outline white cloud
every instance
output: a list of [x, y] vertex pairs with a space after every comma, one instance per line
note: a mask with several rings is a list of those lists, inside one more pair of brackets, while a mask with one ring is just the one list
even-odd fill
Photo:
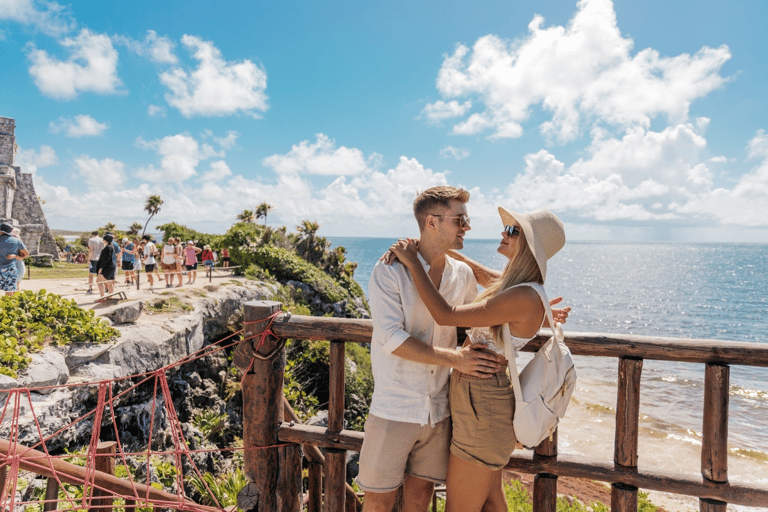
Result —
[[224, 116], [241, 112], [257, 117], [268, 108], [266, 95], [267, 75], [263, 69], [247, 59], [240, 62], [228, 62], [223, 59], [220, 51], [211, 43], [194, 36], [185, 35], [181, 38], [184, 46], [192, 52], [195, 59], [199, 61], [198, 67], [191, 71], [178, 66], [160, 74], [160, 80], [170, 91], [165, 97], [170, 105], [178, 109], [186, 117], [199, 116]]
[[32, 46], [28, 56], [32, 63], [29, 71], [35, 83], [42, 93], [55, 99], [68, 100], [74, 99], [80, 92], [94, 92], [104, 94], [115, 93], [121, 82], [117, 75], [118, 53], [113, 47], [108, 36], [101, 34], [94, 34], [84, 28], [76, 38], [65, 38], [59, 43], [70, 51], [70, 59], [63, 61], [49, 55], [46, 51], [37, 49]]
[[446, 158], [452, 158], [456, 160], [460, 160], [465, 159], [470, 155], [469, 151], [463, 148], [457, 148], [447, 145], [441, 149], [439, 153], [441, 157]]
[[64, 131], [68, 137], [98, 136], [104, 133], [110, 126], [106, 123], [100, 123], [88, 115], [76, 115], [73, 119], [68, 119], [61, 117], [57, 120], [49, 123], [49, 127], [53, 133]]
[[43, 144], [38, 151], [32, 149], [26, 150], [19, 146], [15, 159], [15, 165], [20, 167], [21, 171], [25, 173], [36, 174], [38, 169], [54, 165], [58, 163], [58, 158], [53, 148]]
[[135, 142], [139, 148], [156, 151], [161, 158], [159, 169], [153, 165], [146, 166], [137, 170], [137, 174], [140, 178], [152, 182], [182, 182], [197, 174], [196, 169], [198, 163], [206, 157], [203, 150], [197, 140], [187, 134], [176, 134], [178, 135], [167, 136], [161, 139], [149, 141], [140, 138]]
[[621, 36], [611, 0], [580, 0], [577, 11], [566, 27], [556, 26], [545, 28], [543, 18], [537, 15], [529, 25], [528, 36], [512, 42], [495, 35], [487, 35], [477, 40], [471, 49], [459, 44], [453, 54], [445, 58], [437, 80], [437, 89], [447, 101], [442, 100], [425, 107], [442, 113], [446, 105], [472, 100], [485, 105], [485, 112], [477, 112], [454, 126], [453, 133], [472, 134], [492, 129], [491, 138], [513, 138], [522, 135], [522, 123], [528, 119], [532, 108], [539, 106], [551, 114], [551, 118], [540, 125], [541, 132], [551, 139], [566, 142], [578, 138], [586, 123], [601, 123], [622, 129], [637, 126], [648, 129], [652, 118], [663, 114], [674, 124], [686, 122], [690, 103], [724, 84], [727, 80], [718, 73], [731, 55], [726, 45], [715, 49], [704, 47], [694, 55], [683, 54], [673, 57], [663, 57], [650, 47], [631, 56], [632, 40]]
[[21, 0], [0, 0], [0, 20], [8, 20], [35, 27], [48, 35], [59, 36], [74, 29], [76, 24], [67, 8], [55, 2], [49, 1]]
[[768, 134], [761, 128], [749, 142], [748, 147], [748, 154], [749, 158], [768, 158]]
[[233, 130], [229, 130], [226, 136], [227, 137], [219, 138], [214, 137], [214, 139], [219, 145], [222, 149], [227, 150], [231, 149], [235, 146], [237, 139], [239, 136], [238, 132]]
[[461, 104], [456, 100], [448, 102], [440, 101], [426, 105], [422, 111], [423, 116], [432, 121], [441, 121], [447, 119], [463, 116], [472, 106], [472, 101], [467, 101]]
[[216, 181], [220, 181], [232, 175], [232, 173], [229, 167], [225, 161], [220, 160], [211, 162], [210, 168], [207, 172], [203, 174], [202, 179], [204, 181], [212, 182]]
[[164, 107], [155, 105], [149, 105], [147, 111], [148, 115], [152, 117], [166, 117], [166, 110]]
[[125, 183], [126, 177], [123, 163], [110, 158], [100, 160], [83, 155], [73, 160], [78, 171], [78, 175], [86, 182], [89, 188], [96, 191], [112, 189], [120, 187]]
[[273, 155], [266, 158], [262, 161], [263, 166], [272, 168], [277, 174], [309, 174], [338, 176], [343, 175], [355, 175], [360, 174], [368, 170], [371, 163], [375, 161], [378, 155], [373, 155], [367, 159], [359, 149], [350, 149], [343, 146], [336, 148], [333, 140], [322, 134], [317, 134], [317, 140], [313, 145], [308, 141], [302, 141], [297, 145], [293, 145], [291, 151], [284, 155]]
[[148, 30], [146, 35], [143, 41], [136, 40], [126, 36], [114, 36], [113, 39], [116, 43], [122, 44], [138, 55], [146, 58], [153, 62], [164, 64], [175, 64], [179, 61], [173, 52], [175, 45], [167, 36], [158, 36], [154, 30]]

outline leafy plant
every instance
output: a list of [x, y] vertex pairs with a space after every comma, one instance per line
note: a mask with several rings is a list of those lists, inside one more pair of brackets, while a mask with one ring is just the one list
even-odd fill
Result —
[[228, 415], [225, 413], [218, 413], [213, 410], [206, 410], [195, 415], [192, 420], [193, 425], [201, 431], [206, 438], [212, 441], [219, 440], [225, 436], [226, 432]]
[[[211, 473], [205, 472], [202, 479], [196, 475], [191, 475], [188, 480], [197, 495], [193, 497], [200, 503], [206, 505], [215, 506], [217, 501], [220, 506], [225, 508], [236, 504], [239, 491], [248, 483], [242, 470], [238, 469], [234, 471], [217, 478]], [[211, 492], [206, 487], [206, 483]]]
[[120, 335], [119, 331], [98, 318], [92, 310], [85, 310], [78, 307], [75, 301], [41, 290], [36, 293], [26, 290], [10, 296], [0, 296], [0, 373], [13, 377], [17, 377], [17, 371], [25, 369], [31, 360], [28, 356], [29, 353], [38, 351], [48, 344], [64, 344], [72, 342], [88, 342], [99, 343], [107, 341]]

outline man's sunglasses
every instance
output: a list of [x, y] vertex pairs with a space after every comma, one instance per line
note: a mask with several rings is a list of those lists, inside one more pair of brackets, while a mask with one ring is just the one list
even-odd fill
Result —
[[504, 229], [504, 231], [507, 235], [511, 237], [514, 236], [519, 236], [520, 232], [520, 230], [519, 226], [516, 226], [506, 225]]
[[[458, 224], [460, 227], [465, 228], [470, 226], [470, 217], [464, 214], [463, 214], [452, 217]], [[442, 218], [444, 215], [434, 214], [428, 214], [433, 216]]]

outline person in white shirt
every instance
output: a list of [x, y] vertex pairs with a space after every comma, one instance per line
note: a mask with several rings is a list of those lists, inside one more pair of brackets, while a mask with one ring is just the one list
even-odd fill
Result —
[[146, 242], [143, 253], [143, 262], [147, 278], [150, 285], [150, 290], [153, 290], [153, 273], [155, 270], [156, 263], [155, 254], [158, 252], [155, 244], [151, 241], [151, 237], [149, 235], [145, 235], [142, 237]]
[[[473, 350], [473, 345], [456, 350], [457, 338], [455, 327], [443, 327], [436, 324], [421, 300], [408, 271], [400, 264], [389, 265], [379, 261], [372, 273], [369, 288], [373, 325], [371, 353], [375, 386], [360, 457], [360, 471], [356, 479], [359, 486], [366, 491], [363, 511], [392, 511], [398, 488], [402, 485], [405, 512], [423, 512], [428, 509], [435, 483], [445, 482], [451, 436], [451, 424], [448, 400], [448, 384], [451, 367], [465, 374], [487, 379], [502, 368], [503, 357], [490, 351]], [[463, 248], [464, 235], [470, 228], [466, 205], [470, 194], [463, 189], [441, 186], [423, 191], [414, 202], [414, 213], [420, 229], [419, 258], [431, 280], [451, 305], [470, 303], [477, 296], [477, 283], [470, 266], [445, 255], [448, 250]]]

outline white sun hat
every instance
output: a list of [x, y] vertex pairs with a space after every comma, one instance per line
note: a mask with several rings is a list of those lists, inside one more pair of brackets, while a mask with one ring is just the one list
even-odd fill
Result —
[[499, 206], [499, 211], [502, 221], [506, 225], [515, 225], [515, 221], [519, 224], [525, 235], [526, 241], [540, 269], [543, 282], [546, 278], [547, 260], [556, 254], [564, 245], [566, 240], [563, 224], [554, 214], [547, 210], [542, 209], [527, 213], [520, 213], [509, 211]]

